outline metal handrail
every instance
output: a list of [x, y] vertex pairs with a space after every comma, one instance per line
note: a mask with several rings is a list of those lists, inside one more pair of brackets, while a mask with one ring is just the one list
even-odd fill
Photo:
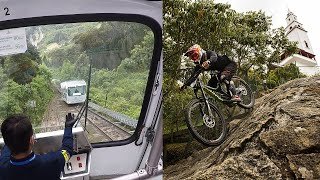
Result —
[[133, 128], [136, 128], [138, 120], [132, 118], [117, 112], [115, 112], [106, 108], [100, 106], [94, 103], [90, 102], [89, 102], [88, 106], [100, 112], [104, 113], [109, 116], [118, 121], [124, 124]]

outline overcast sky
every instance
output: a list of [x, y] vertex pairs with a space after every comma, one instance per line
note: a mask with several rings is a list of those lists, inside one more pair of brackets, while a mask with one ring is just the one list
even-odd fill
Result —
[[303, 24], [304, 29], [308, 31], [308, 36], [313, 50], [319, 65], [320, 59], [320, 1], [316, 0], [216, 0], [216, 2], [222, 3], [226, 3], [231, 4], [231, 8], [239, 12], [244, 12], [252, 10], [260, 10], [265, 11], [267, 15], [272, 17], [273, 28], [281, 27], [282, 26], [285, 28], [287, 25], [286, 20], [286, 16], [289, 8], [291, 12], [292, 12], [296, 15], [299, 22]]

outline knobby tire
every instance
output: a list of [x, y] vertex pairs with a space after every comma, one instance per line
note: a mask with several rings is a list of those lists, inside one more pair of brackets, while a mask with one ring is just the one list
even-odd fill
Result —
[[201, 143], [208, 146], [215, 146], [219, 145], [224, 141], [226, 137], [227, 129], [225, 120], [222, 115], [218, 109], [214, 104], [209, 101], [210, 108], [215, 118], [215, 126], [213, 127], [209, 127], [205, 124], [203, 119], [204, 115], [201, 114], [201, 112], [200, 108], [202, 108], [205, 112], [205, 114], [209, 114], [206, 106], [205, 105], [205, 101], [201, 99], [193, 99], [188, 105], [186, 111], [186, 121], [188, 128], [191, 133], [193, 137]]

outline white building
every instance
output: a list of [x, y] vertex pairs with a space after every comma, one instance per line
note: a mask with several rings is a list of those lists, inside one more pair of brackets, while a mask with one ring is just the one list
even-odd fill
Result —
[[291, 41], [295, 41], [299, 43], [297, 45], [299, 49], [299, 50], [298, 54], [294, 54], [290, 56], [286, 56], [284, 53], [281, 57], [282, 60], [279, 65], [282, 66], [292, 63], [297, 64], [295, 65], [299, 67], [300, 72], [301, 72], [306, 75], [310, 76], [316, 74], [320, 72], [319, 69], [310, 41], [308, 37], [307, 32], [303, 27], [303, 25], [297, 20], [297, 16], [294, 14], [289, 10], [286, 19], [287, 23], [287, 27], [285, 29], [287, 38]]

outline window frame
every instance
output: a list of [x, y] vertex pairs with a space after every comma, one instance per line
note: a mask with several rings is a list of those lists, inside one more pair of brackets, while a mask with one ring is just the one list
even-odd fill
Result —
[[308, 44], [306, 40], [304, 40], [304, 41], [306, 48], [309, 48]]
[[34, 26], [71, 23], [92, 22], [111, 21], [128, 22], [133, 22], [143, 24], [149, 27], [152, 31], [154, 35], [154, 43], [148, 78], [146, 85], [144, 97], [139, 116], [138, 121], [136, 128], [134, 132], [129, 138], [117, 141], [91, 143], [93, 148], [99, 148], [115, 146], [120, 146], [124, 145], [129, 144], [137, 140], [141, 131], [143, 127], [142, 126], [146, 117], [146, 115], [151, 100], [153, 88], [156, 80], [158, 66], [161, 58], [162, 46], [162, 28], [160, 24], [154, 19], [148, 16], [137, 14], [111, 13], [92, 13], [88, 14], [72, 14], [62, 15], [46, 16], [36, 17], [17, 19], [8, 20], [4, 21], [0, 21], [0, 30], [15, 28], [29, 27]]

